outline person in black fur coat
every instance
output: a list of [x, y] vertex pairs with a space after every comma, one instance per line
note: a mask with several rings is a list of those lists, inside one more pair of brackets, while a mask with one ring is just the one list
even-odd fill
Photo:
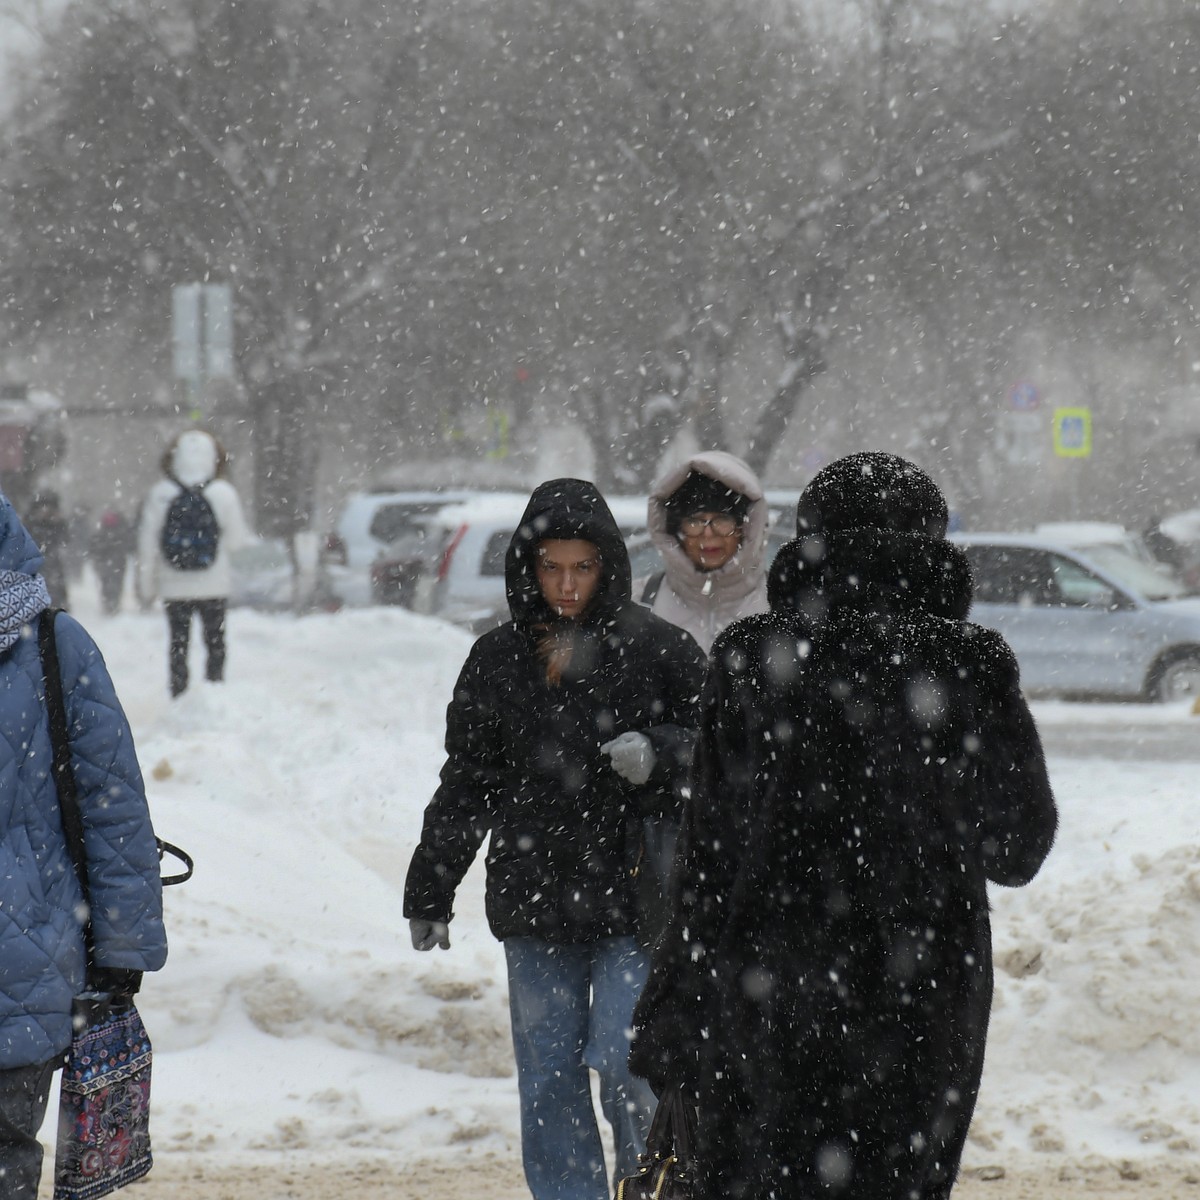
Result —
[[943, 496], [925, 472], [896, 456], [867, 451], [843, 458], [816, 474], [798, 503], [797, 537], [778, 554], [768, 579], [771, 611], [728, 627], [714, 646], [673, 888], [674, 910], [637, 1009], [631, 1067], [658, 1091], [677, 1083], [696, 1101], [697, 1195], [705, 1200], [940, 1200], [951, 1192], [980, 1082], [993, 985], [987, 882], [1019, 886], [1032, 880], [1053, 844], [1057, 815], [1036, 727], [1020, 692], [1016, 660], [1001, 635], [965, 621], [972, 588], [966, 557], [945, 539], [948, 515]]

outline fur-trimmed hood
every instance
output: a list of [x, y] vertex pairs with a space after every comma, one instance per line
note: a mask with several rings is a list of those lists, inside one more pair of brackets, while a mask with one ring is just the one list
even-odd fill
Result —
[[924, 471], [900, 457], [879, 452], [860, 452], [836, 461], [817, 474], [803, 492], [797, 507], [797, 538], [779, 550], [767, 581], [771, 608], [793, 608], [818, 621], [832, 608], [845, 606], [875, 611], [921, 610], [943, 618], [965, 620], [972, 598], [972, 579], [967, 559], [960, 549], [946, 540], [948, 509], [936, 485]]
[[184, 487], [201, 487], [218, 478], [224, 478], [227, 473], [227, 451], [212, 434], [200, 429], [189, 429], [177, 434], [164, 452], [161, 465], [165, 476]]
[[[728, 602], [741, 600], [762, 587], [766, 541], [770, 516], [761, 485], [751, 468], [741, 459], [725, 451], [707, 451], [691, 455], [662, 475], [651, 488], [648, 505], [648, 533], [664, 561], [667, 581], [681, 598], [698, 597], [702, 586], [708, 585], [707, 595], [719, 592]], [[705, 475], [746, 498], [749, 502], [743, 526], [743, 540], [739, 551], [723, 566], [712, 572], [700, 572], [687, 556], [677, 537], [671, 530], [667, 502], [692, 473]]]

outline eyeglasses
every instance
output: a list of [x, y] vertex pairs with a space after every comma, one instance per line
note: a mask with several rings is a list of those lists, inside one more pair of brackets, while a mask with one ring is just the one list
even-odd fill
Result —
[[710, 528], [715, 535], [722, 537], [732, 536], [739, 529], [740, 524], [734, 516], [727, 514], [718, 514], [708, 516], [696, 515], [684, 517], [680, 523], [680, 529], [685, 536], [696, 536], [701, 534], [706, 528]]

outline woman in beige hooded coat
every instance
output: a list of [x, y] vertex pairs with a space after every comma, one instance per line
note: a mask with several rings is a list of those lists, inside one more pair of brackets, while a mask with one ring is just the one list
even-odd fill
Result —
[[648, 531], [666, 566], [662, 577], [652, 577], [641, 597], [657, 615], [690, 632], [707, 654], [718, 634], [733, 621], [768, 610], [765, 553], [769, 514], [761, 485], [746, 462], [725, 451], [707, 451], [694, 454], [664, 473], [652, 488], [648, 508]]

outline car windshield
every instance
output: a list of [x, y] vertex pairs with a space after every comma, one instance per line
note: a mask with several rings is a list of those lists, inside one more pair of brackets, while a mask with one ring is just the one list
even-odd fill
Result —
[[1108, 544], [1098, 544], [1082, 549], [1087, 557], [1126, 589], [1150, 600], [1167, 600], [1180, 598], [1189, 594], [1185, 585], [1171, 574], [1168, 567], [1142, 561], [1120, 546]]

